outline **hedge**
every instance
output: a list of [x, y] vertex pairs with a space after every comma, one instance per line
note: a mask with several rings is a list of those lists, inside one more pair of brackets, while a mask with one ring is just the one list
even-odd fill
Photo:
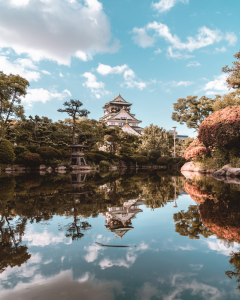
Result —
[[16, 157], [14, 152], [14, 148], [13, 144], [10, 141], [3, 139], [0, 142], [0, 163], [5, 164], [9, 164], [13, 163]]
[[40, 155], [43, 160], [49, 160], [56, 159], [60, 159], [62, 155], [61, 156], [61, 152], [56, 149], [52, 147], [40, 147], [38, 148], [37, 148], [36, 152]]
[[39, 154], [37, 153], [29, 153], [31, 154], [27, 154], [25, 157], [25, 164], [30, 167], [35, 167], [40, 165], [41, 163], [41, 158]]
[[18, 164], [24, 164], [25, 162], [25, 156], [28, 154], [30, 154], [30, 152], [26, 147], [22, 146], [15, 146], [14, 148], [14, 152], [16, 156], [15, 163]]

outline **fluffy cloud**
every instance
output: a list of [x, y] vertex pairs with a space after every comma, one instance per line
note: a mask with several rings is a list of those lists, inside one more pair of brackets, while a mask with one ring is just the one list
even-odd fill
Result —
[[6, 74], [11, 74], [9, 73], [16, 74], [17, 74], [25, 78], [29, 81], [38, 81], [40, 78], [40, 73], [36, 71], [33, 71], [37, 69], [37, 67], [33, 64], [31, 60], [27, 59], [18, 59], [13, 62], [10, 62], [6, 56], [0, 56], [0, 61], [1, 71], [2, 71]]
[[97, 0], [85, 0], [80, 2], [65, 0], [18, 0], [4, 1], [0, 0], [0, 42], [1, 48], [12, 48], [18, 54], [26, 53], [34, 60], [48, 59], [56, 61], [60, 64], [69, 65], [71, 60], [71, 56], [75, 56], [85, 61], [92, 58], [94, 54], [101, 52], [116, 51], [119, 46], [117, 42], [110, 46], [111, 38], [110, 25], [104, 12], [101, 3]]
[[102, 82], [98, 82], [96, 76], [90, 72], [85, 72], [82, 76], [86, 78], [88, 80], [82, 85], [90, 89], [93, 94], [95, 94], [96, 98], [101, 98], [101, 95], [108, 94], [110, 93], [103, 88], [105, 88], [105, 84]]
[[45, 70], [42, 70], [42, 74], [43, 73], [47, 75], [51, 75], [51, 73]]
[[137, 28], [135, 27], [132, 31], [132, 32], [134, 35], [132, 38], [135, 43], [143, 48], [149, 47], [153, 46], [155, 42], [154, 38], [151, 37], [147, 35], [145, 28]]
[[188, 0], [161, 0], [157, 3], [152, 3], [152, 7], [160, 13], [170, 10], [177, 2], [181, 2], [186, 4], [190, 1]]
[[97, 72], [102, 75], [115, 74], [120, 74], [124, 72], [124, 70], [128, 69], [128, 66], [125, 64], [121, 66], [112, 67], [108, 65], [106, 65], [99, 63], [99, 65], [97, 69]]
[[31, 108], [35, 102], [41, 102], [45, 104], [48, 101], [50, 101], [54, 99], [62, 100], [66, 97], [70, 97], [71, 96], [71, 92], [70, 91], [66, 89], [61, 93], [56, 92], [54, 91], [52, 92], [42, 88], [38, 88], [40, 89], [28, 89], [27, 94], [22, 100], [23, 104], [24, 104], [29, 108]]
[[162, 51], [159, 47], [155, 52], [154, 50], [154, 54], [158, 54], [162, 53]]
[[[104, 65], [100, 63], [97, 69], [97, 72], [102, 75], [115, 74], [123, 74], [123, 77], [125, 81], [121, 86], [125, 86], [128, 88], [133, 88], [135, 87], [141, 90], [147, 86], [148, 85], [140, 80], [137, 81], [133, 79], [137, 76], [136, 75], [132, 69], [131, 69], [125, 64], [121, 66], [112, 67], [108, 65]], [[91, 76], [96, 76], [90, 73], [88, 73], [86, 74], [91, 74]]]
[[218, 76], [213, 77], [216, 78], [212, 81], [209, 81], [202, 90], [206, 91], [206, 95], [212, 95], [221, 94], [229, 92], [229, 90], [226, 84], [226, 82], [227, 74], [222, 74]]
[[200, 66], [201, 64], [197, 61], [190, 61], [187, 65], [187, 67], [196, 66]]
[[198, 34], [194, 37], [187, 37], [187, 42], [182, 42], [180, 38], [176, 34], [172, 34], [169, 29], [167, 25], [155, 21], [142, 28], [134, 28], [135, 32], [137, 33], [134, 37], [135, 41], [138, 40], [138, 43], [141, 47], [140, 37], [138, 33], [142, 31], [140, 30], [148, 31], [152, 30], [155, 32], [154, 35], [165, 39], [165, 41], [172, 45], [168, 47], [167, 53], [169, 57], [183, 59], [192, 57], [186, 53], [182, 53], [178, 51], [192, 52], [199, 49], [206, 47], [224, 40], [228, 42], [231, 46], [236, 44], [237, 38], [233, 32], [224, 34], [219, 29], [212, 30], [204, 26], [198, 29]]

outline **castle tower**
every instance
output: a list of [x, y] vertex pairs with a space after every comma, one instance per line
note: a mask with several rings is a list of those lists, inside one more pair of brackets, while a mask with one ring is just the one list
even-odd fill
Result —
[[130, 107], [133, 103], [129, 103], [123, 99], [120, 94], [112, 100], [107, 103], [103, 106], [104, 112], [104, 116], [99, 119], [99, 121], [105, 121], [108, 127], [115, 127], [117, 126], [122, 128], [122, 130], [130, 134], [141, 135], [143, 132], [143, 128], [142, 128], [138, 126], [142, 121], [136, 119], [134, 114], [130, 114]]

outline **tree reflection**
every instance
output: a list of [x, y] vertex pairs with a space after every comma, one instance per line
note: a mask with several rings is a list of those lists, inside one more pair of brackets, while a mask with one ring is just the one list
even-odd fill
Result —
[[[238, 185], [226, 184], [210, 178], [204, 178], [196, 180], [187, 180], [185, 184], [185, 188], [193, 200], [200, 205], [196, 206], [190, 206], [188, 211], [192, 211], [192, 207], [195, 207], [195, 220], [198, 228], [202, 229], [204, 230], [198, 233], [206, 237], [211, 234], [216, 234], [217, 238], [222, 240], [227, 247], [232, 246], [234, 242], [240, 243], [240, 204], [239, 200], [240, 196], [240, 186]], [[226, 271], [225, 274], [230, 278], [236, 277], [238, 282], [240, 282], [240, 251], [231, 253], [230, 263], [234, 269], [233, 271]], [[183, 235], [187, 235], [188, 228], [186, 224], [185, 217], [187, 214], [187, 218], [191, 223], [192, 218], [188, 212], [186, 214], [182, 212], [174, 215], [175, 222], [180, 221], [180, 222], [176, 224], [176, 231]], [[240, 284], [237, 288], [240, 289]]]

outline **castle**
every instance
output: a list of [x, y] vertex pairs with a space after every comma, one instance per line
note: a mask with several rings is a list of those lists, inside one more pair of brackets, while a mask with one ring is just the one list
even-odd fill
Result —
[[117, 127], [115, 126], [121, 127], [123, 131], [132, 134], [140, 136], [143, 132], [143, 128], [142, 128], [138, 126], [142, 121], [136, 119], [134, 114], [130, 113], [130, 106], [133, 104], [124, 100], [119, 93], [119, 95], [113, 99], [114, 100], [108, 102], [103, 106], [104, 112], [104, 116], [99, 119], [99, 121], [105, 121], [108, 127]]

